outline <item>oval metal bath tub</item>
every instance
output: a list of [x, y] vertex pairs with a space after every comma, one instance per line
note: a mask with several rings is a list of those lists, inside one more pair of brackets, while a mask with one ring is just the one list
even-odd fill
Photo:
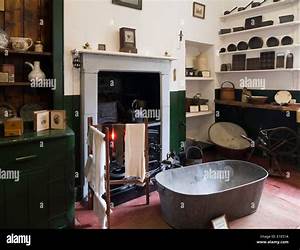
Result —
[[165, 221], [172, 227], [180, 229], [200, 229], [209, 228], [211, 224], [211, 220], [225, 214], [228, 220], [231, 221], [254, 213], [258, 208], [263, 189], [265, 179], [268, 177], [268, 172], [260, 166], [248, 162], [228, 160], [226, 161], [213, 162], [165, 171], [156, 176], [161, 205], [162, 214]]

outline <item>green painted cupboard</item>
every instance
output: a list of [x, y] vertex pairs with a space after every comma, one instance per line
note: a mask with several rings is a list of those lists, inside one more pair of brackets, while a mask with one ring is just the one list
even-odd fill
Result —
[[0, 229], [24, 229], [69, 228], [73, 226], [74, 222], [74, 210], [75, 202], [74, 187], [75, 173], [74, 162], [75, 156], [74, 152], [75, 142], [74, 132], [70, 129], [66, 130], [52, 130], [36, 133], [32, 132], [26, 133], [22, 137], [18, 137], [14, 140], [5, 138], [0, 138], [0, 170], [4, 173], [9, 173], [6, 171], [18, 171], [19, 175], [19, 181], [11, 179], [0, 179]]

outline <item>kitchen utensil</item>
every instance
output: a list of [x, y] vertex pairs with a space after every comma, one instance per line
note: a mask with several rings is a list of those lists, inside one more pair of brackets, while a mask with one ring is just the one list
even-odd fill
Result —
[[41, 70], [40, 66], [40, 62], [35, 60], [34, 65], [28, 62], [25, 62], [25, 64], [30, 66], [32, 69], [31, 73], [28, 76], [28, 80], [30, 81], [34, 80], [38, 81], [39, 80], [44, 80], [46, 77], [45, 73]]
[[246, 19], [245, 22], [245, 28], [246, 30], [251, 29], [257, 28], [261, 27], [262, 23], [262, 16], [257, 16], [255, 17], [251, 17]]
[[253, 2], [251, 6], [253, 8], [259, 7], [267, 1], [268, 0], [264, 0], [261, 2]]
[[281, 16], [279, 17], [280, 23], [284, 23], [293, 22], [295, 17], [293, 16], [295, 15], [284, 15], [286, 16]]
[[14, 107], [8, 103], [0, 103], [0, 123], [1, 125], [4, 121], [6, 119], [15, 117], [17, 115], [16, 111]]
[[[230, 101], [234, 101], [235, 99], [235, 86], [232, 82], [228, 81], [226, 81], [222, 83], [220, 91], [220, 98], [221, 100]], [[231, 86], [229, 87], [225, 87], [225, 84], [229, 84]]]
[[230, 63], [225, 64], [227, 65], [227, 71], [231, 71], [232, 69], [232, 64]]
[[271, 26], [274, 25], [274, 21], [272, 20], [267, 20], [269, 21], [264, 21], [261, 23], [261, 27]]
[[231, 29], [229, 28], [225, 29], [221, 29], [219, 32], [219, 36], [220, 35], [231, 33]]
[[232, 12], [238, 8], [237, 6], [235, 7], [231, 10], [230, 11], [226, 11], [225, 10], [224, 15], [228, 15], [232, 13]]
[[37, 104], [25, 104], [20, 110], [20, 115], [24, 122], [33, 122], [34, 120], [34, 112], [37, 111], [43, 110], [43, 107], [41, 105]]
[[239, 32], [245, 30], [245, 28], [243, 27], [234, 27], [233, 30], [233, 32]]
[[246, 9], [251, 6], [254, 1], [251, 1], [249, 4], [244, 7], [239, 7], [238, 9], [239, 13], [241, 11], [247, 10]]
[[269, 39], [268, 37], [267, 43], [266, 43], [268, 47], [275, 47], [279, 46], [280, 42], [278, 41], [280, 40], [275, 37], [270, 37]]
[[231, 44], [227, 47], [227, 51], [230, 52], [238, 51], [237, 50], [237, 48], [235, 44]]
[[276, 68], [284, 68], [285, 64], [285, 53], [281, 53], [281, 52], [277, 54], [276, 64]]
[[292, 99], [292, 94], [288, 91], [280, 91], [278, 92], [277, 92], [274, 98], [277, 104], [281, 105], [285, 105], [289, 104], [289, 103]]
[[264, 44], [264, 42], [262, 38], [260, 37], [255, 37], [257, 36], [253, 37], [249, 40], [248, 44], [250, 49], [255, 49], [262, 48]]
[[252, 94], [250, 90], [249, 91], [246, 87], [244, 88], [243, 88], [242, 92], [242, 96], [241, 100], [243, 103], [247, 103], [248, 101], [248, 97], [251, 96], [252, 96]]
[[226, 52], [226, 48], [221, 48], [219, 52], [220, 53], [225, 53]]
[[247, 58], [247, 70], [260, 70], [260, 58]]
[[193, 105], [203, 105], [207, 104], [209, 100], [200, 98], [203, 96], [199, 93], [197, 93], [193, 98]]
[[228, 71], [227, 64], [222, 64], [221, 67], [221, 71], [223, 72]]
[[294, 62], [294, 57], [293, 53], [289, 53], [287, 54], [286, 63], [286, 67], [287, 69], [291, 69], [295, 66], [293, 66]]
[[251, 142], [246, 139], [242, 136], [247, 136], [246, 131], [240, 126], [233, 123], [224, 122], [220, 122], [212, 125], [209, 129], [209, 139], [212, 143], [216, 145], [219, 152], [225, 156], [231, 158], [241, 158], [245, 157], [246, 153], [250, 152], [251, 146]]
[[242, 71], [246, 69], [246, 54], [242, 54], [238, 55], [233, 55], [232, 58], [232, 70], [235, 71]]
[[268, 98], [267, 96], [252, 96], [252, 95], [248, 97], [248, 102], [252, 104], [265, 104], [267, 102]]
[[7, 33], [2, 29], [0, 29], [0, 49], [7, 49], [9, 44], [9, 37]]
[[189, 77], [194, 77], [196, 74], [196, 70], [192, 68], [186, 68], [186, 76]]
[[238, 49], [238, 50], [242, 51], [243, 50], [247, 50], [248, 48], [248, 43], [244, 41], [240, 41], [242, 42], [239, 42], [237, 47]]
[[292, 37], [288, 36], [284, 36], [281, 41], [281, 43], [283, 46], [292, 45], [293, 43], [294, 42]]
[[260, 62], [261, 68], [262, 70], [273, 69], [275, 68], [275, 51], [270, 51], [272, 52], [264, 52], [260, 53]]
[[208, 62], [208, 58], [205, 54], [201, 54], [197, 56], [196, 59], [196, 69], [197, 69], [201, 71], [207, 70], [209, 69]]
[[35, 45], [34, 51], [37, 52], [42, 53], [44, 50], [44, 46], [42, 42], [43, 41], [37, 41], [36, 40]]

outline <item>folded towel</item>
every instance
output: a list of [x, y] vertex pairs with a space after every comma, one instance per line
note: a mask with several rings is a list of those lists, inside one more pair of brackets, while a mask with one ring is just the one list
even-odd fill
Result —
[[85, 168], [85, 175], [88, 181], [90, 186], [93, 190], [95, 194], [94, 199], [94, 210], [100, 220], [101, 226], [102, 224], [104, 228], [106, 224], [106, 213], [105, 215], [106, 208], [106, 204], [102, 197], [106, 191], [105, 186], [105, 170], [106, 154], [105, 139], [105, 135], [95, 128], [90, 126], [89, 138], [88, 143], [90, 143], [90, 147], [92, 147], [93, 151], [93, 155], [90, 155], [87, 161]]
[[125, 132], [125, 177], [128, 178], [132, 177], [136, 177], [142, 182], [144, 182], [146, 173], [146, 169], [145, 148], [145, 124], [127, 124]]

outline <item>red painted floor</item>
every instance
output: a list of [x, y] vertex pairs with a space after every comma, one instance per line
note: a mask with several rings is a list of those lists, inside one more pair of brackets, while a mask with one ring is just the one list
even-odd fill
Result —
[[[232, 222], [230, 222], [230, 227], [234, 229], [293, 229], [300, 228], [300, 172], [293, 171], [290, 179], [268, 178], [263, 193], [260, 205], [258, 211], [254, 214]], [[162, 219], [160, 211], [160, 203], [158, 193], [155, 192], [151, 194], [151, 201], [149, 206], [145, 206], [145, 196], [129, 202], [113, 209], [112, 218], [112, 229], [168, 229], [169, 227]], [[77, 204], [76, 217], [76, 228], [83, 229], [96, 229], [100, 228], [98, 220], [94, 213], [85, 209], [79, 204]]]

